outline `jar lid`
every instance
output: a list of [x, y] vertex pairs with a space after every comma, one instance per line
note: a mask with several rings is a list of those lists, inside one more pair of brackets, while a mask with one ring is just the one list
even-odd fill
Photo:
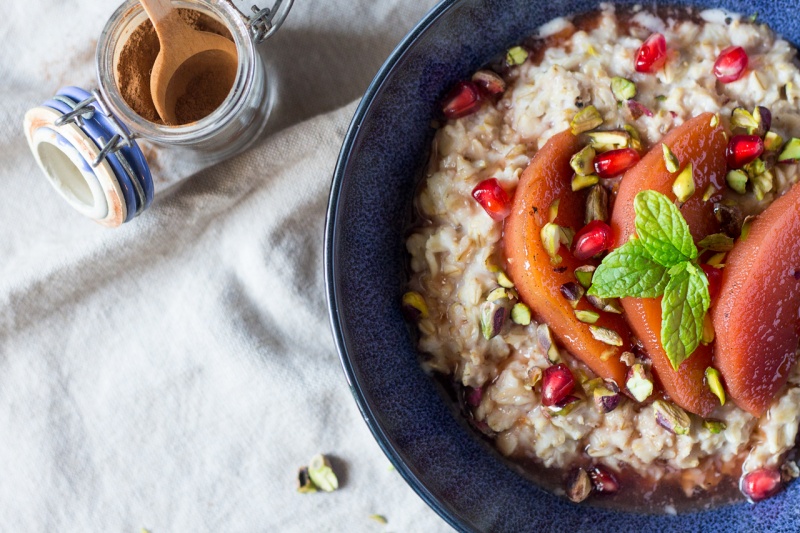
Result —
[[106, 226], [116, 227], [135, 218], [151, 204], [155, 192], [149, 167], [141, 150], [126, 127], [113, 115], [107, 112], [97, 91], [90, 93], [78, 87], [64, 87], [51, 99], [27, 111], [24, 121], [24, 128], [29, 145], [38, 164], [58, 193], [75, 209], [86, 216]]

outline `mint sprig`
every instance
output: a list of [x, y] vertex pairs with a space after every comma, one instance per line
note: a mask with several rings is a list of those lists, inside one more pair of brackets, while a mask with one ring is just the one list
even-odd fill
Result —
[[704, 317], [710, 306], [707, 277], [695, 263], [698, 253], [687, 224], [677, 207], [664, 195], [654, 191], [642, 191], [634, 198], [635, 224], [637, 235], [605, 257], [594, 273], [588, 294], [603, 298], [629, 297], [654, 298], [663, 295], [662, 304], [661, 342], [675, 370], [695, 351], [702, 337]]

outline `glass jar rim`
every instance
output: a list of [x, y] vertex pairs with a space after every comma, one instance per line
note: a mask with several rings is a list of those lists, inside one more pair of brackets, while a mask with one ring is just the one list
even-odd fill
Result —
[[126, 0], [110, 17], [99, 38], [96, 53], [96, 66], [100, 91], [111, 113], [115, 114], [133, 133], [142, 138], [165, 144], [182, 144], [191, 143], [212, 136], [234, 118], [238, 109], [245, 105], [246, 95], [254, 75], [257, 52], [247, 24], [239, 11], [225, 0], [175, 0], [176, 7], [191, 9], [213, 16], [231, 32], [239, 57], [236, 79], [230, 92], [219, 106], [207, 116], [195, 122], [178, 126], [169, 126], [149, 121], [134, 111], [123, 98], [117, 83], [115, 56], [118, 47], [125, 45], [120, 40], [122, 34], [133, 20], [145, 12], [137, 0]]

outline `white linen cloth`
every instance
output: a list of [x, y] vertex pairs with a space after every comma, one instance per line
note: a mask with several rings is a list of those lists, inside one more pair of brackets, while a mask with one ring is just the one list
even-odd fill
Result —
[[[157, 171], [155, 203], [143, 216], [117, 230], [104, 229], [71, 210], [50, 187], [28, 150], [21, 127], [24, 110], [51, 97], [62, 84], [96, 87], [93, 62], [96, 39], [117, 3], [100, 0], [73, 2], [30, 0], [5, 3], [0, 25], [0, 290], [0, 531], [49, 532], [150, 532], [363, 531], [449, 531], [449, 527], [392, 470], [359, 414], [347, 386], [331, 338], [326, 310], [322, 263], [324, 213], [336, 157], [358, 97], [398, 41], [435, 4], [434, 0], [297, 0], [286, 24], [264, 47], [265, 57], [280, 77], [279, 100], [265, 138], [245, 155], [196, 173], [164, 151], [149, 154]], [[295, 491], [296, 470], [318, 452], [333, 455], [342, 485], [338, 492], [303, 495]], [[372, 513], [386, 516], [386, 527], [368, 518]]]

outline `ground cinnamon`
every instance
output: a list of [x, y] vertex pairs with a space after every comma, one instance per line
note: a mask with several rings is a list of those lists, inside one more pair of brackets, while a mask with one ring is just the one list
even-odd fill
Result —
[[[124, 100], [137, 114], [154, 123], [163, 124], [154, 106], [150, 90], [150, 76], [153, 65], [160, 50], [160, 42], [151, 22], [148, 18], [134, 30], [123, 47], [116, 66], [118, 87]], [[186, 94], [179, 98], [176, 107], [176, 115], [180, 125], [196, 121], [210, 114], [220, 105], [230, 91], [232, 82], [225, 80], [211, 72], [204, 72], [190, 84]], [[231, 34], [223, 24], [209, 16], [191, 9], [179, 9], [179, 14], [184, 21], [195, 29], [221, 35], [232, 40]]]

